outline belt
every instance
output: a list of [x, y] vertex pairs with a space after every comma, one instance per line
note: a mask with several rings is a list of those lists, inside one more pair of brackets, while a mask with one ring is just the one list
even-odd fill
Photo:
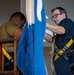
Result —
[[73, 44], [74, 40], [72, 39], [70, 39], [64, 47], [60, 50], [58, 50], [57, 46], [55, 46], [58, 51], [55, 56], [54, 59], [55, 62], [60, 56], [61, 55]]

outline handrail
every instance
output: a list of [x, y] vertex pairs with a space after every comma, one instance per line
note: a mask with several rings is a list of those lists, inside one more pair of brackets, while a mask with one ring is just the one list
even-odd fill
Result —
[[0, 43], [10, 43], [14, 42], [14, 38], [0, 38]]

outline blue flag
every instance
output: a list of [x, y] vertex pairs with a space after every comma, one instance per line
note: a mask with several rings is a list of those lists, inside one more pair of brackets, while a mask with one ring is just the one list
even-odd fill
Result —
[[17, 61], [17, 65], [19, 69], [20, 69], [23, 74], [24, 75], [46, 75], [45, 63], [44, 58], [44, 52], [43, 48], [44, 44], [43, 42], [45, 31], [46, 20], [44, 6], [44, 1], [42, 0], [34, 0], [34, 17], [33, 17], [30, 19], [34, 18], [34, 22], [33, 23], [29, 23], [29, 20], [26, 24], [26, 25], [23, 30], [22, 35], [20, 39], [19, 45], [18, 46]]

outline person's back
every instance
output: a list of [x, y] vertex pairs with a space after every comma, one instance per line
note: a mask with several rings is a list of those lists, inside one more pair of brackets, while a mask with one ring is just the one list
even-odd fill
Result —
[[[13, 34], [16, 29], [19, 28], [15, 23], [11, 22], [8, 22], [3, 25], [1, 27], [0, 37], [4, 39], [13, 38], [14, 38], [14, 35]], [[3, 44], [3, 46], [7, 52], [11, 52], [9, 53], [13, 52], [14, 49], [13, 46], [14, 43], [7, 43]]]

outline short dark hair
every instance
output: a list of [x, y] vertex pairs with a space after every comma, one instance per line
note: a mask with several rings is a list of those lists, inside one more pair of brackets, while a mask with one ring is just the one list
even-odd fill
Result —
[[21, 19], [25, 21], [26, 23], [26, 18], [24, 14], [20, 12], [16, 11], [18, 12], [13, 13], [10, 18], [9, 20], [10, 20], [14, 17], [19, 16], [20, 18]]
[[65, 14], [67, 18], [67, 11], [62, 7], [57, 7], [55, 8], [54, 8], [50, 11], [52, 12], [57, 9], [59, 10], [61, 14], [64, 13], [65, 13]]

